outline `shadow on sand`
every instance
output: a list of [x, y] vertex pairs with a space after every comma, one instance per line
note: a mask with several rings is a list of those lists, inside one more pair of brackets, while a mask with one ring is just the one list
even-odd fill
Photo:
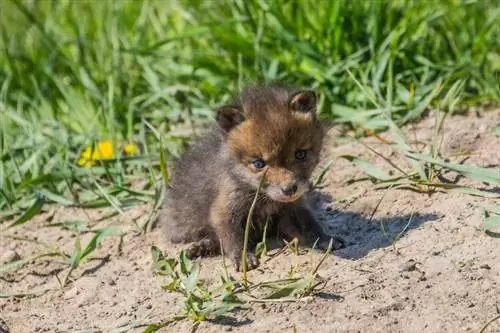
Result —
[[314, 191], [311, 196], [316, 213], [322, 221], [327, 233], [342, 237], [346, 242], [346, 247], [334, 252], [335, 255], [345, 259], [356, 260], [365, 256], [373, 250], [386, 247], [391, 246], [398, 237], [404, 237], [405, 234], [427, 222], [435, 221], [440, 217], [436, 214], [409, 214], [372, 219], [357, 212], [345, 211], [334, 209], [325, 209], [324, 206], [329, 206], [333, 201], [330, 195], [318, 191]]

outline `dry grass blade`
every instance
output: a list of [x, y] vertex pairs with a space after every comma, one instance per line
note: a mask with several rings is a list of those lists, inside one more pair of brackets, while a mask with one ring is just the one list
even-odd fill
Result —
[[497, 316], [493, 318], [485, 324], [479, 332], [480, 333], [485, 333], [487, 328], [496, 321], [499, 320], [500, 320], [500, 314], [498, 315]]

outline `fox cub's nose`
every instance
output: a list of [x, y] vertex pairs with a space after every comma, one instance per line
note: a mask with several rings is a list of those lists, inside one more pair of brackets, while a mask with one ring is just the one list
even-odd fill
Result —
[[284, 195], [289, 196], [294, 195], [298, 188], [296, 184], [295, 183], [291, 183], [284, 186], [281, 188]]

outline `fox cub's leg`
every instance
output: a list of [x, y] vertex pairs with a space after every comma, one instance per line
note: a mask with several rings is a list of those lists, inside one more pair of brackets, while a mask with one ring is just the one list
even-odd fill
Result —
[[[222, 190], [218, 195], [212, 207], [211, 212], [210, 221], [218, 238], [222, 244], [224, 252], [231, 260], [237, 271], [242, 270], [242, 261], [241, 263], [244, 240], [244, 221], [246, 221], [246, 216], [244, 212], [240, 212], [228, 204], [230, 200], [228, 193]], [[255, 244], [249, 243], [246, 259], [246, 264], [248, 271], [259, 266], [259, 260], [252, 251]]]

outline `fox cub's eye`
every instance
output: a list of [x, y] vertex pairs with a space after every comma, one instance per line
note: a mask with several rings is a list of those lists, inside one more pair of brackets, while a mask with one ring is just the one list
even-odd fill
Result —
[[307, 156], [307, 151], [302, 149], [298, 149], [300, 150], [296, 150], [295, 155], [296, 159], [302, 160], [306, 158]]
[[252, 163], [255, 168], [257, 169], [261, 169], [265, 167], [266, 165], [266, 163], [261, 159], [255, 159]]

